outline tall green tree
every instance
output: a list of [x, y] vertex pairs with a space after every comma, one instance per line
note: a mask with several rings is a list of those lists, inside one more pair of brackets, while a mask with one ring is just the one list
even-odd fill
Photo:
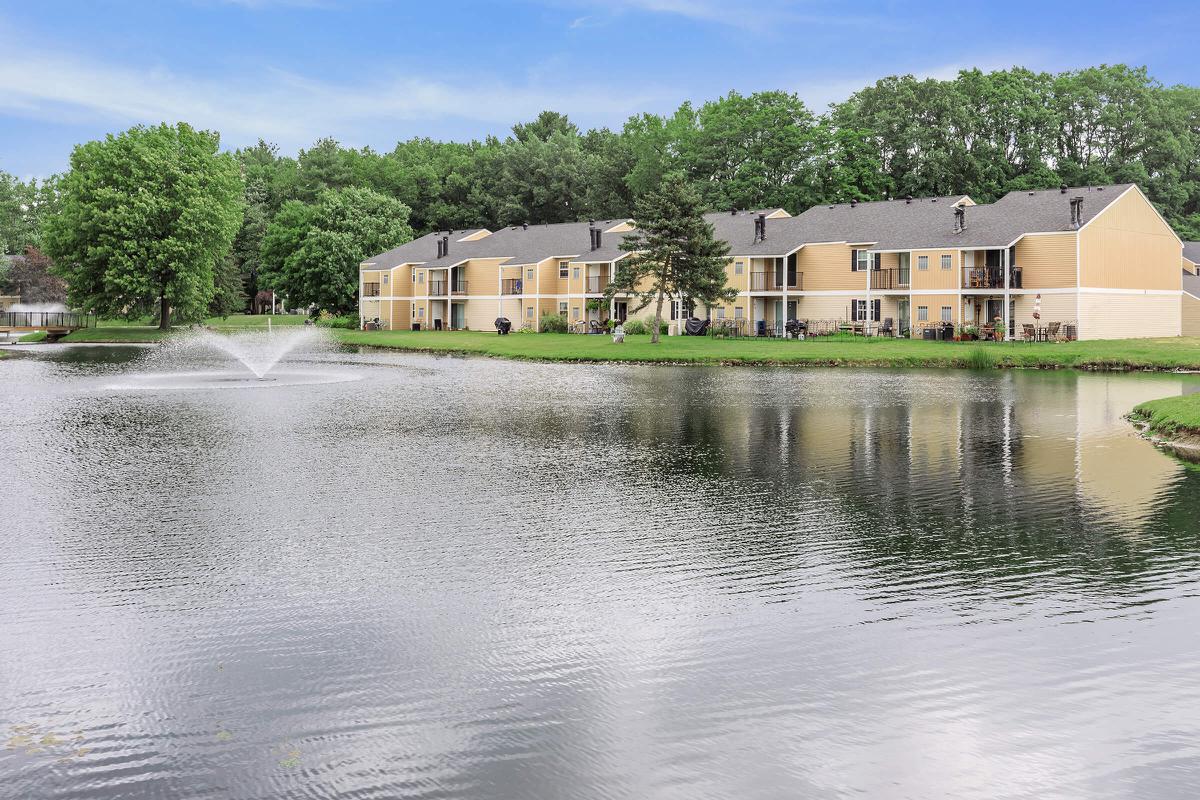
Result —
[[714, 239], [713, 227], [703, 218], [704, 208], [700, 193], [678, 172], [664, 177], [659, 188], [646, 194], [638, 201], [634, 215], [636, 228], [621, 244], [621, 249], [633, 254], [619, 261], [614, 280], [606, 291], [609, 301], [618, 293], [629, 293], [640, 299], [639, 309], [655, 302], [655, 319], [651, 342], [659, 343], [664, 299], [676, 297], [688, 302], [698, 301], [711, 305], [721, 301], [732, 302], [738, 292], [726, 285], [726, 267], [729, 251], [728, 243]]
[[294, 201], [286, 204], [268, 227], [263, 241], [261, 259], [263, 267], [262, 284], [284, 295], [292, 305], [314, 305], [340, 314], [353, 309], [357, 300], [359, 265], [366, 257], [392, 248], [411, 240], [412, 230], [408, 223], [409, 210], [403, 203], [368, 189], [348, 188], [340, 190], [328, 190], [320, 195], [316, 204], [309, 206]]
[[45, 224], [46, 252], [53, 258], [60, 275], [68, 282], [70, 301], [84, 309], [110, 315], [140, 315], [157, 311], [160, 328], [169, 329], [172, 313], [185, 319], [202, 317], [214, 293], [214, 271], [225, 259], [242, 217], [243, 185], [234, 156], [219, 152], [219, 135], [180, 123], [174, 126], [135, 127], [118, 135], [80, 145], [71, 153], [71, 170], [62, 181], [60, 208]]

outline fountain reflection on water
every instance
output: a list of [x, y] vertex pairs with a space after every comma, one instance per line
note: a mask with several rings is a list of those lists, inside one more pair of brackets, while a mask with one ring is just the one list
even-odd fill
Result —
[[[336, 345], [326, 330], [310, 326], [281, 328], [268, 326], [267, 330], [221, 333], [208, 329], [200, 329], [173, 336], [158, 346], [141, 363], [144, 371], [122, 375], [122, 381], [110, 387], [116, 389], [248, 388], [266, 385], [305, 385], [356, 380], [358, 375], [330, 369], [296, 369], [289, 361], [301, 356], [310, 357], [331, 351]], [[238, 368], [228, 369], [230, 360], [237, 362]]]

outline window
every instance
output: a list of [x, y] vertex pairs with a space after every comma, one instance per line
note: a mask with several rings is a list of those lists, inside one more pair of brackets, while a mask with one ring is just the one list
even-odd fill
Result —
[[526, 308], [526, 318], [532, 318], [534, 314], [534, 308], [531, 306]]
[[941, 256], [940, 263], [941, 269], [946, 270], [950, 270], [952, 267], [952, 256], [948, 254], [944, 254]]
[[735, 274], [740, 275], [744, 274], [745, 264], [743, 260], [735, 260]]
[[391, 277], [387, 274], [383, 274], [382, 277], [382, 284], [384, 285], [388, 285], [389, 283], [389, 277]]
[[575, 267], [572, 271], [572, 278], [577, 281], [580, 277], [580, 267]]
[[929, 265], [929, 257], [925, 255], [920, 255], [922, 256], [918, 256], [918, 270], [927, 270]]
[[928, 306], [917, 306], [917, 321], [928, 321]]
[[856, 300], [854, 312], [852, 316], [853, 320], [866, 320], [866, 300]]
[[679, 319], [680, 315], [680, 305], [679, 301], [671, 300], [670, 319], [673, 321]]
[[716, 319], [725, 319], [725, 315], [726, 311], [724, 307], [718, 307], [716, 310]]
[[425, 315], [425, 309], [426, 308], [422, 307], [418, 309], [418, 315], [417, 313], [418, 318], [423, 318]]
[[946, 322], [952, 322], [952, 307], [948, 306], [941, 306], [941, 321]]
[[744, 319], [745, 314], [744, 313], [744, 308], [739, 306], [735, 308], [735, 319], [739, 320]]
[[535, 279], [534, 269], [527, 269], [527, 280], [532, 283]]
[[870, 268], [871, 254], [868, 250], [856, 250], [856, 271], [865, 271]]
[[559, 272], [559, 278], [568, 278], [568, 273], [569, 261], [565, 260], [561, 260], [558, 262]]
[[380, 294], [380, 284], [373, 282], [363, 284], [363, 297], [378, 297]]
[[575, 305], [572, 309], [572, 319], [576, 321], [580, 319], [580, 307]]
[[564, 302], [560, 302], [558, 308], [558, 313], [565, 317], [568, 311], [568, 303]]
[[417, 273], [418, 275], [418, 283], [423, 284], [425, 281], [425, 271], [421, 271]]

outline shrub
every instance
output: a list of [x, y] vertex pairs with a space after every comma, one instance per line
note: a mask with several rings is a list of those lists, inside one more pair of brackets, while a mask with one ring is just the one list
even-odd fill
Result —
[[557, 314], [543, 314], [540, 319], [540, 332], [545, 333], [566, 333], [568, 329], [568, 324], [565, 315]]
[[626, 335], [645, 335], [649, 333], [650, 328], [641, 319], [627, 320], [623, 325]]
[[315, 323], [317, 326], [327, 328], [341, 328], [355, 330], [359, 327], [359, 319], [357, 315], [348, 315], [336, 316], [327, 311], [322, 310], [318, 316]]

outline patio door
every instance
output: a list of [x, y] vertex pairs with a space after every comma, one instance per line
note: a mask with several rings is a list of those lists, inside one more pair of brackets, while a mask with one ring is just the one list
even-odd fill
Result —
[[626, 321], [628, 310], [628, 305], [627, 301], [616, 301], [614, 304], [614, 317], [622, 323]]
[[788, 321], [796, 320], [797, 306], [797, 301], [787, 301], [786, 315]]
[[898, 300], [898, 328], [900, 335], [907, 336], [909, 332], [910, 320], [910, 300], [906, 298]]
[[784, 323], [784, 302], [776, 300], [774, 304], [775, 308], [775, 321], [774, 323], [777, 330], [782, 330]]
[[465, 326], [465, 304], [461, 303], [452, 304], [451, 315], [451, 328], [457, 330], [462, 330]]

